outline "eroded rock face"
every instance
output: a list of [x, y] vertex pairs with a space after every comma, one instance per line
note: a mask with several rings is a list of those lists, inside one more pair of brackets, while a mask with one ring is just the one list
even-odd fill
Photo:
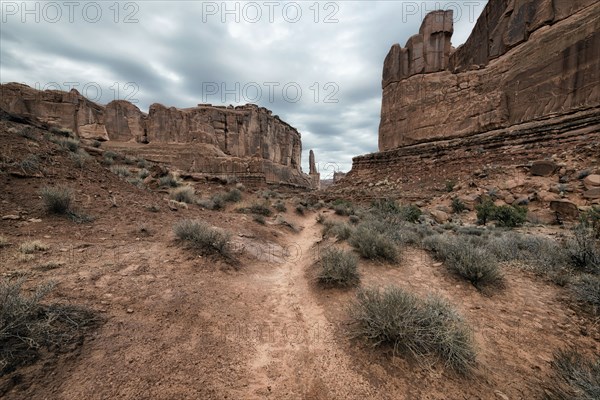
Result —
[[383, 72], [383, 95], [379, 136], [379, 150], [384, 151], [419, 142], [467, 136], [498, 129], [508, 129], [514, 125], [593, 108], [600, 112], [600, 3], [593, 0], [581, 0], [570, 2], [559, 0], [493, 0], [488, 3], [466, 44], [453, 51], [448, 42], [452, 33], [451, 15], [439, 11], [429, 14], [424, 21], [419, 34], [410, 38], [405, 49], [395, 44], [385, 60]]
[[[157, 146], [172, 152], [179, 152], [178, 148], [167, 145], [187, 144], [200, 153], [199, 158], [188, 156], [181, 159], [190, 161], [181, 168], [216, 174], [227, 174], [233, 171], [237, 173], [260, 174], [261, 169], [268, 182], [279, 182], [311, 187], [314, 180], [301, 171], [301, 137], [298, 131], [265, 108], [249, 105], [235, 107], [213, 106], [209, 104], [201, 104], [196, 107], [181, 109], [155, 104], [151, 105], [147, 115], [130, 102], [120, 100], [111, 102], [105, 107], [91, 102], [74, 90], [68, 93], [57, 91], [38, 91], [23, 84], [9, 83], [0, 86], [0, 108], [11, 113], [37, 119], [49, 125], [72, 129], [79, 137], [88, 139], [109, 140], [113, 142], [132, 142], [157, 145], [151, 147], [149, 151], [156, 153]], [[178, 154], [162, 154], [159, 158], [166, 161], [176, 159]], [[235, 159], [227, 161], [227, 156]]]

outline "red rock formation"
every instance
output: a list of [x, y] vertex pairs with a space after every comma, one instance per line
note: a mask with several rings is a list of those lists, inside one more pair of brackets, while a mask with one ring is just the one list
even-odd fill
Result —
[[[379, 136], [379, 152], [355, 157], [351, 172], [327, 191], [331, 197], [380, 198], [389, 196], [405, 200], [427, 202], [433, 198], [447, 195], [445, 185], [450, 180], [461, 181], [463, 192], [475, 197], [462, 199], [466, 203], [473, 203], [483, 191], [478, 182], [524, 181], [521, 175], [555, 181], [535, 188], [514, 187], [503, 200], [508, 205], [524, 197], [546, 211], [550, 201], [568, 186], [566, 197], [581, 206], [597, 204], [600, 190], [591, 191], [579, 181], [572, 165], [596, 169], [600, 152], [600, 2], [587, 0], [568, 1], [556, 0], [490, 0], [467, 42], [454, 51], [448, 49], [446, 40], [451, 32], [446, 12], [435, 12], [426, 18], [417, 37], [413, 36], [404, 50], [395, 44], [385, 60], [383, 71], [383, 96]], [[410, 51], [435, 38], [432, 46], [424, 46], [422, 59]]]
[[[35, 118], [47, 124], [70, 129], [78, 136], [89, 139], [110, 140], [113, 146], [121, 142], [141, 143], [149, 145], [135, 148], [143, 156], [152, 154], [162, 161], [176, 160], [180, 168], [200, 173], [206, 172], [227, 178], [227, 174], [262, 174], [267, 182], [279, 182], [311, 187], [314, 179], [301, 172], [301, 137], [299, 132], [266, 109], [255, 105], [232, 107], [205, 105], [183, 109], [154, 104], [150, 106], [149, 114], [145, 114], [134, 105], [126, 101], [112, 101], [105, 107], [91, 102], [74, 90], [68, 93], [57, 91], [38, 91], [25, 85], [11, 83], [0, 85], [0, 108], [14, 114]], [[188, 154], [190, 149], [199, 152], [198, 157]], [[177, 145], [186, 145], [186, 151], [179, 150]], [[185, 152], [186, 156], [176, 154]]]
[[409, 39], [406, 50], [394, 44], [384, 63], [383, 76], [383, 96], [379, 136], [379, 151], [385, 151], [418, 142], [468, 136], [553, 116], [560, 116], [583, 110], [598, 109], [600, 104], [600, 3], [593, 0], [581, 0], [570, 2], [559, 0], [494, 0], [489, 2], [466, 43], [450, 54], [449, 37], [452, 32], [450, 12], [433, 12], [426, 17], [418, 35]]

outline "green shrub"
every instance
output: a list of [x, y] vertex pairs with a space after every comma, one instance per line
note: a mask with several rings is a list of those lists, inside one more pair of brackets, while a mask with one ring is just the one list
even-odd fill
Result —
[[527, 209], [526, 207], [502, 205], [494, 208], [493, 213], [493, 219], [497, 221], [497, 225], [503, 227], [514, 227], [519, 226], [526, 222]]
[[170, 190], [169, 195], [170, 198], [177, 201], [190, 204], [194, 204], [196, 200], [196, 197], [194, 188], [190, 186], [181, 186], [183, 187], [174, 188]]
[[477, 216], [477, 220], [478, 224], [485, 225], [493, 219], [495, 208], [494, 202], [489, 198], [484, 198], [481, 203], [475, 206]]
[[553, 380], [551, 378], [551, 388], [546, 391], [546, 399], [551, 400], [596, 400], [600, 398], [600, 358], [596, 356], [595, 359], [587, 359], [577, 352], [573, 350], [560, 350], [555, 353], [552, 365], [554, 372]]
[[378, 213], [389, 214], [398, 214], [401, 212], [401, 208], [399, 204], [395, 200], [391, 199], [378, 199], [371, 202], [371, 207], [374, 211]]
[[350, 310], [353, 322], [352, 332], [355, 337], [365, 337], [378, 346], [390, 346], [395, 354], [407, 352], [417, 358], [428, 355], [437, 355], [446, 366], [466, 375], [474, 367], [476, 355], [471, 330], [459, 314], [444, 300], [436, 296], [421, 299], [405, 290], [392, 286], [384, 290], [372, 289], [365, 289], [358, 292], [357, 297]]
[[295, 208], [296, 213], [300, 215], [304, 215], [304, 214], [306, 210], [305, 206], [304, 206], [301, 204], [297, 204]]
[[84, 333], [90, 328], [95, 326], [98, 321], [90, 310], [78, 307], [56, 304], [45, 305], [40, 302], [54, 287], [50, 284], [36, 287], [32, 294], [28, 296], [22, 294], [22, 281], [12, 282], [3, 279], [0, 283], [0, 377], [13, 371], [20, 366], [29, 364], [38, 359], [42, 350], [53, 352], [63, 352], [74, 346], [83, 342]]
[[394, 242], [384, 235], [381, 234], [364, 226], [360, 225], [352, 234], [350, 238], [350, 243], [364, 258], [376, 260], [378, 259], [393, 262], [398, 261], [399, 255], [399, 251]]
[[192, 248], [208, 254], [220, 254], [224, 256], [230, 256], [231, 248], [230, 235], [214, 228], [203, 221], [186, 219], [179, 222], [174, 226], [174, 231], [177, 237], [181, 240], [189, 243]]
[[60, 186], [53, 187], [46, 187], [42, 188], [40, 192], [47, 212], [57, 214], [66, 214], [70, 212], [72, 199], [72, 190], [68, 188]]
[[354, 215], [350, 215], [349, 218], [349, 222], [355, 225], [359, 223], [360, 222], [360, 218], [358, 216]]
[[456, 181], [452, 180], [446, 180], [445, 183], [445, 191], [449, 193], [453, 191], [455, 186], [456, 186]]
[[111, 172], [112, 172], [120, 177], [129, 177], [131, 174], [127, 166], [121, 165], [115, 165], [110, 168]]
[[357, 267], [358, 263], [358, 258], [351, 252], [332, 248], [324, 251], [320, 258], [320, 270], [318, 274], [318, 280], [323, 284], [344, 287], [358, 284], [360, 278]]
[[452, 201], [451, 206], [454, 213], [458, 214], [466, 210], [466, 207], [463, 201], [459, 198], [455, 196], [455, 197], [452, 198]]
[[413, 223], [417, 222], [422, 214], [422, 212], [418, 206], [410, 204], [412, 205], [408, 205], [402, 206], [400, 208], [400, 212], [401, 218], [405, 221]]
[[327, 219], [324, 214], [320, 213], [318, 213], [316, 217], [316, 222], [319, 224], [323, 224], [325, 223]]
[[94, 140], [92, 143], [92, 147], [97, 148], [101, 147], [101, 142], [97, 140]]

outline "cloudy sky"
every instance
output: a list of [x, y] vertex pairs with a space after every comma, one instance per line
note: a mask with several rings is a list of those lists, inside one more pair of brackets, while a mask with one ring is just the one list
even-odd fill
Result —
[[455, 47], [465, 41], [487, 1], [254, 1], [123, 1], [28, 2], [3, 0], [0, 4], [0, 82], [23, 82], [33, 87], [68, 90], [73, 86], [92, 100], [105, 104], [116, 98], [132, 100], [146, 113], [150, 104], [157, 102], [168, 106], [189, 107], [199, 103], [228, 104], [256, 103], [270, 109], [301, 132], [303, 144], [303, 170], [308, 171], [308, 150], [314, 148], [319, 168], [325, 176], [333, 169], [350, 170], [352, 156], [376, 151], [381, 97], [381, 72], [384, 58], [393, 43], [404, 44], [411, 35], [416, 33], [425, 14], [435, 9], [454, 9], [455, 31], [452, 42]]

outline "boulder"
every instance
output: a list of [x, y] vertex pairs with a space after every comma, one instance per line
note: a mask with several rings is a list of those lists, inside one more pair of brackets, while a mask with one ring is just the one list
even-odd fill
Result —
[[538, 224], [551, 225], [557, 223], [556, 212], [548, 209], [540, 209], [542, 210], [528, 211], [527, 216], [527, 221], [533, 223]]
[[442, 224], [446, 223], [449, 219], [449, 218], [448, 214], [443, 211], [439, 210], [432, 210], [430, 213], [432, 217], [438, 224]]
[[475, 194], [470, 194], [472, 195], [468, 195], [459, 197], [459, 198], [463, 203], [465, 206], [467, 210], [471, 211], [475, 210], [475, 206], [481, 203], [481, 198], [480, 196]]
[[557, 169], [558, 165], [552, 161], [543, 160], [541, 161], [537, 161], [533, 162], [530, 169], [530, 173], [535, 176], [549, 176], [553, 174]]
[[599, 199], [600, 199], [600, 187], [598, 188], [593, 188], [586, 191], [583, 193], [584, 198], [592, 200]]
[[584, 178], [583, 182], [586, 189], [591, 189], [595, 188], [600, 187], [600, 175], [595, 174], [591, 174]]
[[554, 200], [550, 202], [550, 209], [556, 212], [558, 216], [562, 219], [576, 219], [579, 215], [579, 211], [578, 206], [570, 201], [561, 199], [562, 200]]

